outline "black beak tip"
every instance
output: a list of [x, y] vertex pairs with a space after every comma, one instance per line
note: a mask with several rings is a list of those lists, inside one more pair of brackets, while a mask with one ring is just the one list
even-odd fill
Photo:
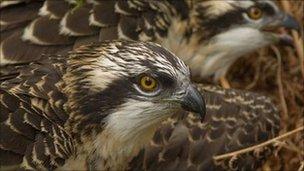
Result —
[[286, 14], [283, 21], [283, 26], [288, 29], [292, 29], [297, 31], [299, 32], [301, 31], [301, 27], [299, 22], [292, 16], [288, 14]]
[[[280, 26], [285, 27], [283, 28], [295, 30], [301, 34], [301, 28], [300, 24], [294, 17], [289, 14], [287, 14], [285, 13]], [[281, 35], [279, 38], [279, 42], [277, 42], [281, 45], [290, 47], [294, 47], [294, 41], [292, 37], [287, 35]]]
[[201, 104], [197, 106], [198, 107], [194, 110], [193, 111], [193, 112], [198, 114], [202, 122], [205, 118], [206, 112], [206, 107], [204, 98], [202, 98], [200, 102]]
[[206, 108], [205, 101], [201, 93], [195, 88], [191, 86], [188, 91], [181, 104], [181, 107], [185, 110], [191, 112], [197, 113], [202, 121], [203, 121], [206, 113]]
[[[184, 110], [198, 114], [201, 121], [203, 121], [205, 117], [206, 113], [206, 108], [204, 107], [198, 107], [198, 106], [196, 107], [192, 106], [194, 107], [190, 107], [187, 105], [182, 105], [182, 107]], [[204, 105], [199, 105], [202, 106], [206, 106]]]
[[206, 109], [204, 104], [203, 106], [205, 107], [200, 109], [197, 111], [193, 111], [199, 115], [201, 121], [204, 121], [206, 113]]

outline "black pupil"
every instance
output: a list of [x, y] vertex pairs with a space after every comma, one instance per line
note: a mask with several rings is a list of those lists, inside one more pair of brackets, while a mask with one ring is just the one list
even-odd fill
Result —
[[258, 14], [259, 16], [260, 12], [258, 9], [254, 9], [253, 12], [253, 14], [257, 16]]
[[145, 83], [147, 86], [153, 85], [152, 84], [152, 80], [150, 78], [146, 78]]

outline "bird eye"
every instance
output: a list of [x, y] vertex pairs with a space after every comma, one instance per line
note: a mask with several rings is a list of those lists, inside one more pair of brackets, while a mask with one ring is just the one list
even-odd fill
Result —
[[247, 12], [248, 15], [251, 19], [256, 20], [260, 19], [263, 15], [263, 12], [260, 8], [256, 7], [251, 7]]
[[145, 75], [141, 77], [139, 82], [140, 86], [140, 87], [143, 91], [150, 92], [155, 91], [157, 89], [158, 85], [157, 81], [152, 77], [147, 75]]

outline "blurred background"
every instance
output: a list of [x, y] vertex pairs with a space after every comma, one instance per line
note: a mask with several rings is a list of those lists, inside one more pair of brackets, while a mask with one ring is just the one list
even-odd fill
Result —
[[[261, 92], [272, 97], [278, 106], [281, 113], [282, 122], [280, 135], [303, 126], [304, 120], [304, 66], [303, 43], [303, 25], [304, 17], [303, 13], [304, 5], [304, 0], [279, 0], [281, 1], [276, 1], [284, 10], [291, 14], [300, 22], [302, 29], [301, 35], [295, 32], [288, 33], [294, 36], [295, 48], [287, 48], [280, 46], [274, 46], [262, 49], [250, 55], [245, 58], [241, 58], [230, 70], [227, 79], [231, 87], [234, 88], [244, 89], [257, 92]], [[304, 133], [302, 131], [289, 137], [275, 143], [276, 148], [275, 153], [268, 160], [262, 169], [266, 171], [271, 170], [284, 170], [291, 171], [295, 170], [304, 171]]]

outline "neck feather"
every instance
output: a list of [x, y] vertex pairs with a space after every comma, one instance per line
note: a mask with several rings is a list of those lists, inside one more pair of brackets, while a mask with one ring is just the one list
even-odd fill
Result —
[[129, 162], [135, 157], [144, 146], [150, 142], [156, 130], [162, 122], [173, 114], [176, 110], [175, 108], [162, 104], [155, 104], [152, 102], [134, 101], [130, 100], [119, 107], [105, 118], [103, 128], [98, 132], [92, 132], [91, 134], [87, 134], [86, 138], [82, 138], [83, 143], [79, 145], [78, 152], [83, 154], [82, 158], [85, 159], [84, 164], [88, 168], [95, 170], [123, 170], [127, 167]]

